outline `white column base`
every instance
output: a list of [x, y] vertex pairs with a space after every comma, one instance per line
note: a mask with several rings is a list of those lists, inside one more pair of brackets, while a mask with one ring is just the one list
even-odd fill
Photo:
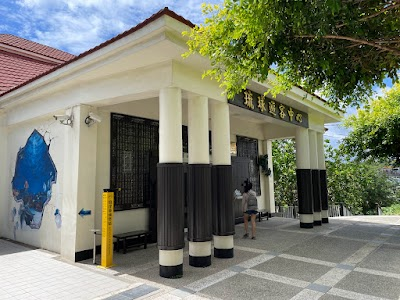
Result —
[[160, 277], [171, 278], [179, 278], [183, 276], [183, 249], [179, 249], [177, 250], [159, 250]]
[[300, 221], [300, 227], [303, 228], [313, 228], [314, 221], [314, 217], [313, 214], [301, 214], [299, 215]]
[[233, 235], [225, 236], [218, 236], [214, 235], [214, 257], [223, 258], [232, 258], [234, 255], [234, 242]]
[[199, 267], [206, 267], [211, 265], [211, 241], [208, 241], [204, 242], [189, 242], [189, 264], [190, 266]]
[[322, 223], [321, 212], [314, 212], [313, 215], [314, 225], [322, 225]]
[[322, 209], [321, 214], [322, 223], [329, 223], [329, 214], [328, 210], [323, 210]]

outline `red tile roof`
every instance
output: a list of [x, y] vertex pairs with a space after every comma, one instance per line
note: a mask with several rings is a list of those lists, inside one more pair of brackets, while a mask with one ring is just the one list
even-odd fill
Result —
[[12, 53], [7, 52], [0, 50], [0, 95], [5, 92], [27, 81], [32, 78], [37, 76], [57, 66], [57, 64], [42, 61]]
[[31, 41], [13, 35], [7, 34], [0, 34], [0, 43], [10, 46], [38, 54], [52, 58], [64, 61], [65, 62], [75, 57], [75, 55], [70, 54], [66, 52], [44, 45]]

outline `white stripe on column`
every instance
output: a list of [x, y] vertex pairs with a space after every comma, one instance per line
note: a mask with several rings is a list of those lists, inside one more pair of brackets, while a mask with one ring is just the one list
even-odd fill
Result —
[[183, 264], [183, 249], [179, 249], [177, 250], [159, 250], [159, 264], [162, 266], [177, 266]]
[[234, 240], [232, 235], [228, 236], [217, 236], [215, 235], [213, 236], [214, 240], [214, 248], [219, 249], [233, 249], [234, 245]]

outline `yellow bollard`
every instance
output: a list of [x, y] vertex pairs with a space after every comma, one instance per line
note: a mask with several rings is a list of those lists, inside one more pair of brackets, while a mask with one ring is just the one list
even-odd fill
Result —
[[101, 251], [101, 267], [108, 268], [113, 266], [113, 224], [114, 192], [109, 190], [105, 189], [102, 196], [102, 228]]

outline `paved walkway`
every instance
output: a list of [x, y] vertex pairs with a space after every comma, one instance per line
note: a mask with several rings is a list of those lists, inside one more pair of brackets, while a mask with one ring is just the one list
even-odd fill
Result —
[[114, 259], [115, 267], [105, 270], [93, 265], [91, 260], [78, 263], [70, 263], [60, 260], [59, 255], [42, 250], [32, 249], [0, 239], [0, 299], [99, 299], [122, 300], [143, 298], [150, 299], [325, 299], [400, 299], [400, 216], [368, 216], [356, 217], [331, 218], [330, 223], [311, 229], [300, 229], [298, 220], [275, 218], [257, 224], [257, 240], [242, 239], [243, 225], [237, 225], [235, 240], [235, 257], [231, 259], [213, 259], [212, 266], [205, 268], [193, 268], [188, 265], [188, 252], [185, 248], [184, 267], [184, 276], [180, 279], [165, 279], [158, 276], [158, 251], [155, 245], [149, 245], [148, 249], [132, 250], [125, 254], [115, 254]]

